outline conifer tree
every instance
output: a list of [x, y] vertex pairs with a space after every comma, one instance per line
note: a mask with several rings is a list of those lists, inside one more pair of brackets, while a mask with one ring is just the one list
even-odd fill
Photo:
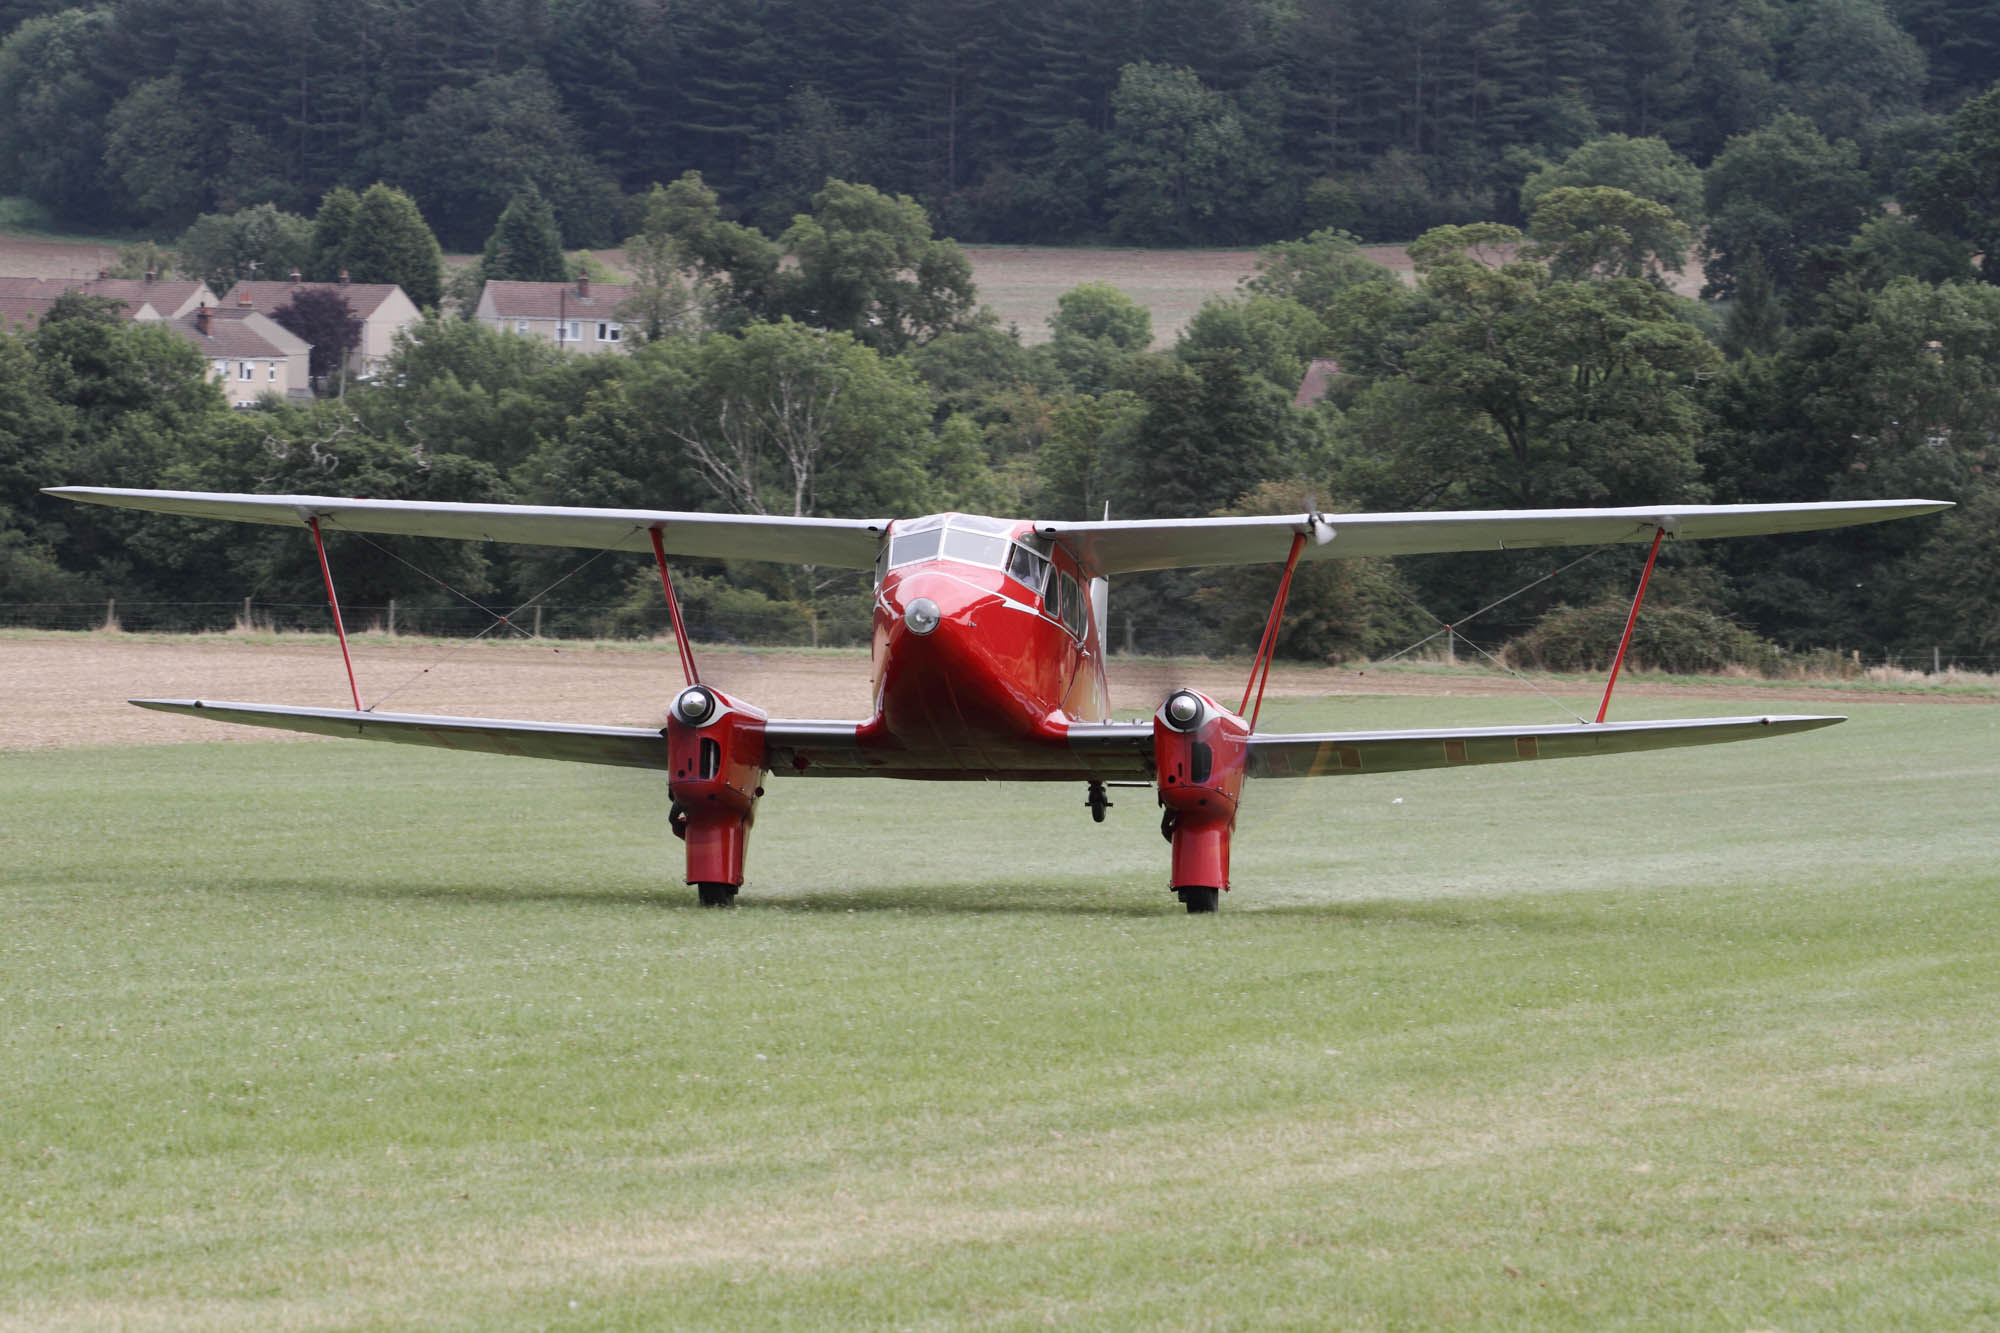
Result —
[[361, 196], [345, 248], [350, 279], [358, 283], [393, 283], [399, 285], [419, 308], [437, 306], [442, 293], [441, 250], [413, 200], [403, 192], [378, 182]]
[[483, 276], [488, 280], [563, 282], [568, 276], [559, 229], [551, 206], [532, 185], [512, 198], [486, 241], [481, 262]]

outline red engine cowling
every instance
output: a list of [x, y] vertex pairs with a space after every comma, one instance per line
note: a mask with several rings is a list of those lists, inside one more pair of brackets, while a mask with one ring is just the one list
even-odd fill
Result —
[[1202, 910], [1192, 893], [1203, 894], [1211, 908], [1216, 892], [1228, 889], [1230, 836], [1235, 822], [1248, 757], [1250, 728], [1244, 720], [1197, 691], [1182, 689], [1170, 694], [1154, 716], [1154, 752], [1158, 797], [1166, 812], [1162, 829], [1172, 842], [1171, 885], [1194, 910]]
[[674, 700], [665, 732], [669, 750], [673, 829], [686, 843], [686, 883], [702, 885], [707, 903], [710, 887], [732, 891], [743, 882], [746, 849], [765, 766], [765, 713], [705, 685], [689, 685]]

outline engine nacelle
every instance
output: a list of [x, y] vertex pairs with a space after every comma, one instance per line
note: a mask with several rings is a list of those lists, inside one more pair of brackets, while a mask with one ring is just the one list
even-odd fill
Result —
[[732, 699], [710, 686], [695, 684], [685, 689], [673, 700], [665, 733], [669, 751], [673, 828], [686, 841], [687, 883], [707, 886], [735, 888], [743, 882], [746, 849], [765, 766], [765, 712]]
[[1169, 695], [1154, 716], [1154, 755], [1158, 798], [1165, 811], [1162, 830], [1172, 842], [1171, 886], [1195, 909], [1190, 890], [1218, 891], [1228, 889], [1229, 849], [1249, 752], [1249, 724], [1201, 693], [1183, 688]]

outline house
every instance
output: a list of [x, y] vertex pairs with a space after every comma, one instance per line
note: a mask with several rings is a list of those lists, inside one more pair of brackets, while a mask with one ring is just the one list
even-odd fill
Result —
[[350, 283], [344, 279], [336, 283], [303, 283], [296, 269], [289, 281], [238, 281], [225, 295], [217, 308], [224, 310], [250, 310], [268, 317], [289, 303], [297, 292], [311, 288], [337, 291], [346, 300], [352, 313], [364, 321], [360, 345], [350, 354], [347, 365], [348, 375], [365, 380], [378, 374], [392, 352], [396, 335], [419, 321], [420, 311], [397, 284]]
[[162, 321], [198, 348], [208, 363], [210, 381], [220, 384], [231, 406], [238, 408], [254, 407], [267, 393], [292, 400], [312, 397], [309, 376], [311, 346], [254, 308], [201, 306], [182, 316]]
[[624, 329], [616, 310], [633, 295], [633, 285], [596, 283], [585, 277], [569, 283], [494, 280], [486, 283], [474, 316], [477, 323], [547, 340], [569, 350], [594, 353], [621, 348], [625, 343]]
[[0, 330], [31, 330], [60, 296], [72, 290], [122, 303], [121, 316], [128, 320], [153, 320], [183, 316], [202, 304], [214, 306], [218, 300], [204, 282], [190, 280], [130, 279], [53, 279], [29, 277], [0, 277]]

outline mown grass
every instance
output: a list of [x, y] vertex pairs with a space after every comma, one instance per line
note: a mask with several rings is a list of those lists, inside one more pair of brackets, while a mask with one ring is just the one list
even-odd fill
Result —
[[[969, 1326], [1963, 1328], [2000, 1321], [2000, 1055], [1993, 820], [2000, 709], [1915, 703], [1860, 706], [1848, 726], [1762, 744], [1578, 763], [1253, 787], [1223, 913], [1191, 920], [1170, 899], [1149, 795], [1129, 790], [1099, 828], [1070, 788], [776, 783], [762, 810], [741, 910], [701, 913], [680, 883], [656, 782], [621, 773], [345, 744], [193, 746], [8, 756], [0, 767], [0, 1180], [0, 1319], [19, 1327], [478, 1328]], [[1351, 698], [1266, 705], [1276, 726], [1391, 726], [1518, 717], [1518, 702]]]

